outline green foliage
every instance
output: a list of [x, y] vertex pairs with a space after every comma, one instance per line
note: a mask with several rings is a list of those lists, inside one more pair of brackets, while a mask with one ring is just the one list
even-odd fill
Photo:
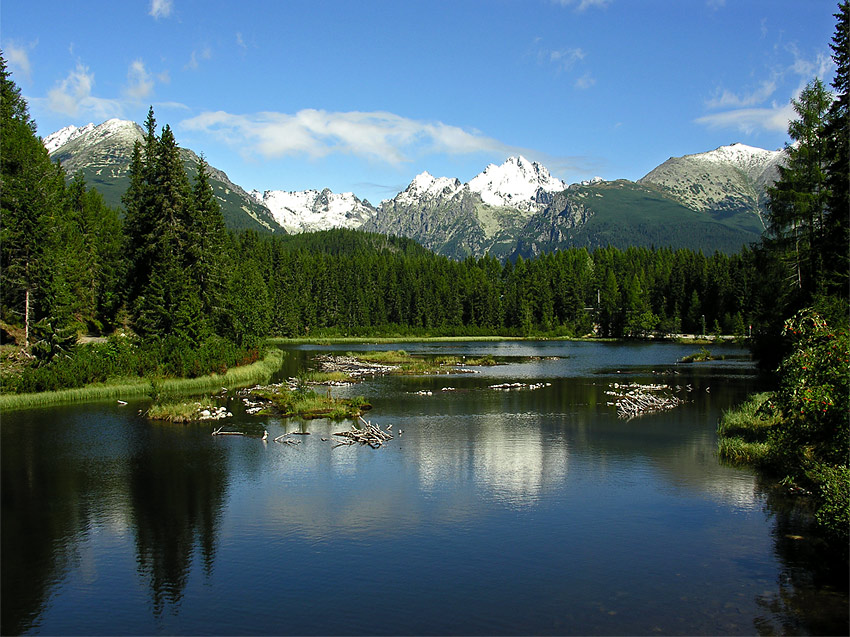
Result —
[[66, 349], [67, 355], [56, 356], [41, 366], [29, 366], [18, 376], [4, 379], [3, 393], [24, 393], [50, 391], [79, 387], [92, 383], [102, 383], [121, 378], [166, 378], [170, 377], [195, 378], [214, 373], [224, 374], [229, 368], [252, 363], [260, 356], [257, 349], [241, 348], [220, 337], [211, 336], [198, 346], [191, 346], [180, 338], [172, 336], [158, 341], [141, 342], [122, 337], [111, 337], [106, 344], [75, 345]]
[[816, 518], [819, 524], [823, 528], [846, 550], [850, 532], [850, 469], [846, 466], [818, 465], [808, 473], [808, 477], [817, 487], [818, 506], [816, 512]]
[[850, 426], [847, 421], [850, 410], [850, 337], [846, 328], [837, 329], [828, 325], [821, 315], [812, 310], [802, 310], [786, 322], [785, 332], [794, 342], [794, 350], [783, 362], [780, 368], [781, 382], [775, 399], [784, 417], [783, 427], [777, 429], [774, 441], [780, 453], [791, 463], [805, 467], [811, 462], [847, 466], [850, 459]]

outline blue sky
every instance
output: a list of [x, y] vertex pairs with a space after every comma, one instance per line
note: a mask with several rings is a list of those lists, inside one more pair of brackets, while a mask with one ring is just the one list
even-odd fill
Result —
[[151, 0], [4, 0], [0, 9], [0, 47], [43, 136], [70, 124], [78, 126], [115, 117], [142, 122], [152, 104], [159, 124], [170, 124], [180, 144], [195, 149], [244, 188], [295, 190], [329, 187], [335, 192], [351, 191], [375, 203], [400, 191], [420, 172], [469, 180], [486, 166], [518, 153], [542, 163], [568, 183], [592, 177], [637, 179], [671, 156], [701, 152], [735, 142], [776, 150], [786, 142], [791, 98], [816, 75], [830, 83], [834, 72], [829, 44], [834, 31], [837, 1], [827, 0], [509, 0], [281, 1]]

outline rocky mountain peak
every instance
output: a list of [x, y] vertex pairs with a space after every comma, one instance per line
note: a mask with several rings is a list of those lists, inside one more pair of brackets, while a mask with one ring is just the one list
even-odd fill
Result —
[[495, 206], [512, 206], [526, 209], [537, 200], [541, 192], [558, 192], [566, 189], [566, 183], [552, 176], [546, 168], [536, 162], [532, 162], [521, 156], [509, 157], [502, 165], [489, 164], [484, 171], [469, 181], [468, 186], [471, 191], [479, 194], [485, 203]]

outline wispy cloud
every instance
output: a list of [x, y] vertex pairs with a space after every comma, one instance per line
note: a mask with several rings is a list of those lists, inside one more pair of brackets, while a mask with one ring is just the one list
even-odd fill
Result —
[[57, 83], [47, 94], [46, 107], [53, 112], [74, 117], [81, 115], [88, 115], [96, 119], [104, 120], [113, 117], [119, 116], [124, 112], [119, 100], [99, 98], [92, 95], [92, 90], [95, 82], [94, 75], [87, 66], [78, 61], [74, 70], [70, 71], [66, 78]]
[[564, 6], [568, 6], [577, 5], [576, 10], [580, 12], [584, 11], [588, 8], [593, 7], [602, 8], [610, 4], [611, 0], [552, 0], [557, 4]]
[[714, 129], [734, 129], [749, 135], [758, 131], [782, 132], [787, 130], [789, 123], [794, 116], [794, 111], [790, 104], [782, 106], [775, 104], [769, 107], [759, 108], [748, 108], [736, 109], [708, 115], [696, 119], [695, 122]]
[[195, 70], [199, 67], [200, 61], [204, 60], [208, 60], [212, 58], [212, 50], [208, 45], [199, 50], [197, 49], [192, 51], [189, 62], [184, 67], [184, 69]]
[[13, 41], [6, 41], [4, 44], [4, 55], [11, 70], [27, 81], [32, 80], [32, 68], [28, 49], [34, 48], [34, 44], [27, 47], [19, 45]]
[[[759, 131], [778, 132], [787, 131], [789, 122], [796, 116], [790, 102], [792, 98], [796, 99], [809, 81], [815, 77], [825, 78], [834, 68], [831, 58], [822, 52], [811, 59], [804, 58], [793, 44], [784, 48], [794, 58], [781, 69], [771, 71], [769, 77], [758, 83], [755, 87], [736, 92], [725, 89], [718, 89], [718, 93], [706, 102], [706, 107], [710, 110], [721, 110], [695, 119], [696, 123], [715, 129], [734, 129], [746, 134], [751, 134]], [[796, 81], [784, 103], [772, 98], [784, 87], [788, 87], [788, 77], [793, 83], [796, 76]]]
[[305, 109], [293, 114], [267, 112], [245, 115], [239, 115], [222, 112], [206, 112], [183, 121], [180, 125], [187, 129], [214, 135], [231, 144], [267, 158], [273, 158], [293, 155], [319, 158], [334, 154], [348, 154], [392, 164], [399, 164], [411, 161], [413, 156], [430, 153], [464, 154], [480, 152], [512, 152], [515, 148], [475, 131], [470, 131], [443, 123], [414, 120], [384, 111], [366, 112], [331, 112], [313, 109]]
[[590, 72], [586, 72], [585, 74], [578, 78], [574, 84], [576, 88], [583, 90], [587, 89], [594, 85], [596, 82], [595, 78], [593, 78]]
[[150, 15], [157, 19], [168, 17], [172, 12], [173, 8], [173, 4], [172, 0], [151, 0], [149, 15]]
[[542, 55], [548, 57], [548, 61], [556, 65], [561, 70], [569, 70], [578, 62], [584, 59], [586, 55], [584, 51], [580, 48], [566, 48], [559, 50], [551, 50], [547, 52], [541, 52]]
[[141, 59], [137, 59], [130, 64], [127, 75], [127, 85], [125, 88], [125, 94], [132, 99], [137, 100], [143, 100], [152, 94], [154, 86], [154, 82], [152, 77], [145, 67], [144, 63]]
[[711, 109], [728, 108], [737, 108], [751, 106], [762, 103], [773, 95], [777, 88], [777, 78], [773, 77], [769, 79], [764, 80], [754, 89], [740, 93], [734, 93], [726, 89], [720, 90], [718, 95], [708, 100], [706, 106]]
[[[555, 68], [557, 74], [575, 72], [577, 67], [581, 68], [588, 54], [581, 47], [565, 47], [554, 49], [543, 46], [542, 38], [534, 38], [532, 46], [533, 56], [536, 52], [537, 63], [541, 65], [550, 65]], [[573, 84], [575, 88], [584, 90], [596, 83], [589, 70], [575, 80]]]

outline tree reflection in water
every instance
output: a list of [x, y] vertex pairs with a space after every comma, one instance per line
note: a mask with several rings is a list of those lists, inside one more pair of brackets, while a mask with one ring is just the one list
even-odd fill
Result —
[[130, 480], [130, 497], [135, 528], [138, 570], [150, 583], [155, 614], [160, 616], [166, 604], [177, 605], [182, 597], [197, 548], [207, 577], [211, 576], [215, 554], [217, 530], [227, 484], [226, 454], [211, 437], [184, 435], [175, 435], [174, 425], [151, 426], [143, 433], [150, 439], [138, 446], [140, 453], [133, 458]]
[[783, 486], [768, 478], [759, 478], [756, 488], [764, 498], [766, 510], [774, 520], [772, 532], [775, 553], [782, 567], [775, 590], [760, 595], [755, 601], [766, 613], [754, 619], [754, 626], [759, 635], [794, 634], [850, 634], [850, 621], [847, 604], [848, 592], [848, 571], [847, 548], [828, 544], [819, 533], [808, 498], [789, 494]]

